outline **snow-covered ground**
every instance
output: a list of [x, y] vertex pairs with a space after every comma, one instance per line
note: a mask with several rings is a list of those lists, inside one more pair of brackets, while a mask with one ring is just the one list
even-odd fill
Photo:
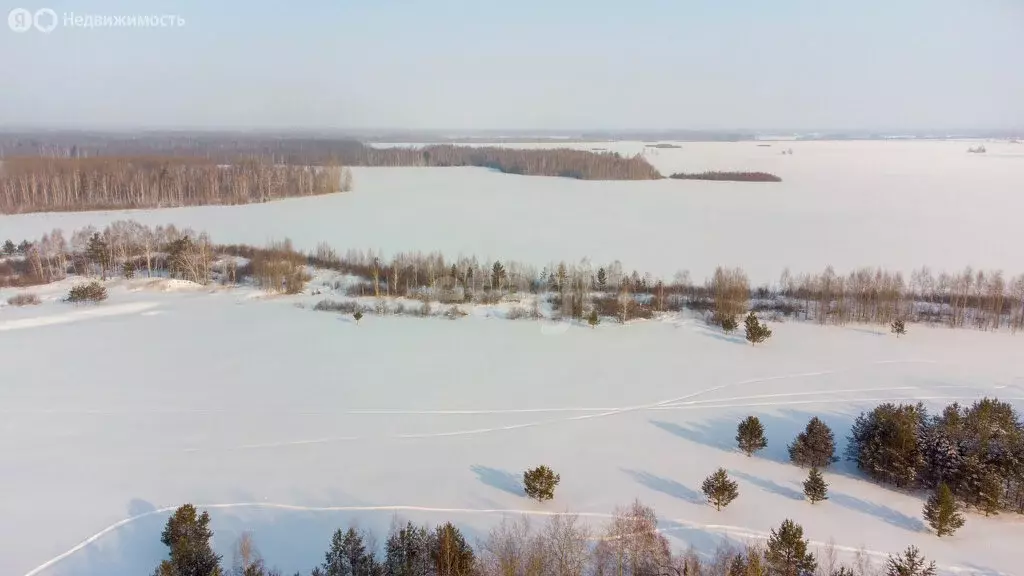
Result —
[[[0, 309], [0, 575], [148, 574], [165, 552], [158, 538], [169, 508], [191, 501], [212, 510], [217, 548], [226, 554], [241, 530], [251, 530], [269, 563], [291, 573], [318, 564], [332, 531], [355, 521], [383, 537], [394, 514], [419, 522], [456, 521], [475, 540], [504, 514], [578, 512], [594, 522], [636, 497], [655, 507], [675, 544], [710, 551], [723, 539], [760, 538], [787, 516], [801, 523], [812, 540], [888, 554], [914, 543], [949, 574], [1019, 574], [1024, 524], [1018, 516], [969, 517], [965, 529], [941, 541], [923, 528], [920, 499], [865, 482], [845, 462], [826, 474], [832, 499], [814, 506], [799, 498], [804, 472], [786, 463], [785, 446], [814, 414], [833, 426], [842, 448], [853, 417], [886, 399], [920, 400], [933, 407], [995, 395], [1024, 409], [1024, 363], [1019, 336], [915, 326], [899, 341], [873, 327], [822, 327], [799, 323], [776, 324], [771, 342], [755, 348], [683, 316], [600, 327], [493, 319], [483, 306], [461, 320], [367, 316], [358, 327], [350, 318], [310, 310], [320, 296], [266, 297], [251, 290], [142, 280], [110, 282], [110, 300], [92, 308], [59, 302], [70, 282], [32, 289], [44, 299], [39, 306]], [[356, 169], [352, 193], [236, 207], [0, 216], [0, 242], [130, 218], [149, 224], [174, 224], [210, 232], [218, 243], [259, 243], [289, 237], [302, 249], [327, 240], [336, 250], [431, 251], [535, 262], [589, 258], [667, 276], [686, 268], [698, 282], [718, 265], [743, 266], [755, 282], [773, 281], [787, 265], [795, 272], [860, 266], [1021, 269], [1019, 215], [1024, 207], [1024, 145], [986, 143], [988, 154], [968, 154], [965, 142], [681, 143], [679, 149], [645, 149], [660, 171], [764, 170], [784, 177], [780, 184], [683, 181], [597, 182], [505, 175], [482, 169]], [[525, 467], [548, 463], [563, 477], [554, 501], [540, 506], [522, 497], [517, 481]], [[701, 479], [722, 465], [740, 482], [741, 498], [720, 513], [698, 496]], [[753, 412], [765, 422], [770, 447], [750, 459], [732, 451], [736, 422]], [[644, 143], [574, 144], [636, 153]]]
[[688, 270], [698, 282], [720, 265], [743, 266], [754, 282], [772, 282], [787, 266], [794, 272], [816, 272], [831, 264], [840, 272], [863, 266], [882, 266], [906, 272], [927, 264], [934, 269], [999, 268], [1010, 274], [1021, 273], [1019, 216], [1024, 206], [1024, 144], [986, 143], [988, 154], [968, 154], [971, 142], [942, 141], [794, 142], [681, 143], [678, 149], [648, 149], [640, 142], [567, 144], [582, 148], [607, 148], [629, 154], [644, 151], [659, 171], [752, 170], [772, 172], [785, 179], [780, 184], [690, 181], [592, 182], [554, 178], [513, 176], [476, 168], [356, 168], [351, 193], [236, 207], [199, 207], [165, 210], [0, 216], [0, 239], [35, 238], [57, 226], [67, 231], [89, 224], [100, 225], [130, 217], [146, 224], [172, 223], [210, 232], [218, 242], [259, 244], [289, 236], [299, 248], [310, 249], [323, 240], [341, 251], [351, 248], [383, 250], [386, 256], [399, 251], [422, 250], [533, 262], [538, 265], [587, 257], [600, 264], [620, 259], [626, 267], [670, 278], [678, 270]]
[[[1024, 409], [1024, 363], [1018, 336], [912, 326], [910, 335], [898, 340], [871, 327], [823, 327], [800, 323], [773, 324], [774, 339], [757, 348], [681, 316], [592, 329], [540, 321], [504, 321], [473, 314], [458, 320], [366, 316], [358, 326], [350, 318], [309, 309], [321, 296], [265, 297], [247, 288], [212, 288], [162, 281], [111, 281], [109, 301], [91, 308], [59, 302], [69, 282], [36, 289], [44, 303], [24, 308], [0, 307], [0, 542], [0, 575], [148, 574], [165, 552], [158, 539], [169, 508], [190, 501], [211, 510], [218, 550], [226, 554], [242, 530], [250, 529], [268, 561], [290, 573], [318, 564], [332, 531], [353, 521], [384, 536], [394, 514], [415, 521], [456, 521], [475, 540], [504, 514], [578, 512], [594, 522], [636, 497], [655, 507], [675, 545], [711, 550], [724, 538], [741, 541], [762, 536], [788, 516], [802, 524], [811, 540], [888, 554], [914, 543], [947, 574], [1019, 574], [1024, 524], [1016, 515], [984, 518], [974, 514], [954, 537], [938, 539], [923, 527], [920, 498], [868, 483], [843, 462], [827, 474], [832, 499], [812, 506], [799, 493], [805, 472], [786, 463], [785, 446], [815, 414], [834, 427], [841, 449], [853, 417], [883, 400], [920, 400], [933, 407], [995, 395]], [[554, 501], [542, 505], [526, 500], [517, 484], [522, 470], [544, 462], [563, 476]], [[739, 481], [741, 498], [719, 513], [701, 501], [699, 482], [719, 465]], [[737, 421], [753, 412], [765, 423], [769, 447], [751, 459], [732, 450]], [[15, 291], [0, 290], [3, 301]]]

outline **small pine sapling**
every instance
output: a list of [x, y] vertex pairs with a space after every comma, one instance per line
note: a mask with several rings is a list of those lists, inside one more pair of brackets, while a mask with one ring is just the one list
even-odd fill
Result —
[[734, 316], [727, 316], [721, 320], [721, 326], [724, 332], [728, 334], [734, 332], [738, 327], [738, 323]]
[[744, 322], [745, 328], [745, 338], [753, 345], [764, 342], [772, 336], [772, 331], [764, 324], [760, 322], [752, 310], [751, 310], [746, 318]]
[[363, 316], [362, 312], [360, 310], [356, 310], [353, 314], [353, 317], [358, 325]]
[[820, 471], [816, 468], [811, 468], [808, 477], [803, 484], [804, 494], [810, 500], [812, 504], [828, 499], [827, 493], [828, 485], [825, 481]]
[[738, 486], [736, 482], [731, 480], [724, 468], [720, 468], [702, 482], [702, 491], [711, 503], [716, 506], [716, 510], [720, 510], [738, 497]]
[[945, 535], [951, 535], [964, 524], [965, 520], [960, 511], [952, 491], [946, 483], [942, 482], [928, 499], [923, 510], [924, 517], [939, 538]]
[[891, 332], [896, 334], [897, 338], [907, 333], [904, 319], [894, 319], [890, 325]]
[[596, 310], [592, 310], [589, 315], [587, 321], [591, 328], [596, 327], [600, 323], [600, 319], [598, 315]]
[[749, 457], [754, 453], [766, 447], [767, 443], [764, 434], [764, 429], [762, 424], [756, 416], [747, 416], [738, 426], [736, 438], [739, 448]]

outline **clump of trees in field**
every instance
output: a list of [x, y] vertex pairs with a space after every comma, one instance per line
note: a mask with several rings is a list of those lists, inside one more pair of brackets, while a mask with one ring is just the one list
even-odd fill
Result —
[[726, 181], [751, 182], [781, 182], [782, 178], [776, 175], [764, 172], [747, 172], [725, 171], [706, 171], [698, 173], [674, 173], [668, 177], [672, 179], [691, 180]]
[[100, 302], [107, 299], [107, 292], [105, 287], [99, 282], [93, 281], [93, 282], [78, 284], [71, 288], [66, 299], [69, 302], [75, 303], [90, 302]]
[[[218, 280], [226, 284], [235, 284], [248, 281], [269, 292], [300, 293], [311, 278], [306, 269], [310, 257], [292, 248], [290, 241], [273, 242], [262, 248], [232, 245], [215, 245], [207, 234], [170, 226], [148, 227], [133, 221], [116, 221], [101, 230], [91, 227], [75, 230], [69, 240], [59, 228], [33, 242], [24, 242], [0, 260], [0, 285], [28, 286], [62, 280], [71, 274], [103, 280], [116, 277], [131, 278], [138, 276], [175, 278], [205, 284]], [[8, 276], [3, 275], [5, 269], [12, 273]]]
[[[847, 449], [847, 458], [856, 463], [858, 468], [877, 481], [903, 489], [916, 488], [950, 492], [956, 500], [987, 515], [1003, 512], [1024, 513], [1024, 425], [1012, 404], [984, 397], [967, 407], [955, 403], [948, 406], [939, 414], [929, 415], [922, 404], [903, 404], [885, 403], [859, 416], [853, 426]], [[946, 515], [951, 515], [944, 496], [930, 506]]]
[[297, 196], [309, 196], [348, 190], [352, 184], [349, 171], [336, 165], [320, 166], [283, 165], [257, 158], [243, 159], [224, 165], [208, 159], [191, 157], [158, 157], [100, 157], [78, 158], [26, 157], [5, 159], [0, 167], [0, 213], [142, 208], [221, 204], [244, 204]]
[[[552, 515], [538, 523], [525, 516], [503, 519], [474, 547], [456, 525], [447, 521], [432, 527], [395, 519], [380, 549], [374, 534], [353, 526], [333, 532], [321, 561], [308, 572], [295, 572], [312, 576], [511, 576], [528, 574], [539, 576], [680, 576], [701, 575], [724, 576], [807, 576], [815, 573], [830, 576], [933, 576], [937, 568], [912, 547], [888, 557], [884, 566], [876, 567], [866, 553], [857, 554], [853, 567], [839, 563], [834, 546], [828, 544], [814, 553], [802, 527], [788, 518], [772, 529], [765, 544], [732, 545], [724, 542], [716, 551], [674, 551], [660, 529], [656, 511], [637, 500], [630, 505], [616, 508], [603, 526], [592, 527], [570, 512]], [[156, 569], [153, 576], [282, 576], [260, 552], [251, 532], [244, 532], [235, 543], [230, 564], [213, 551], [209, 514], [187, 504], [173, 512], [160, 538], [170, 554]]]

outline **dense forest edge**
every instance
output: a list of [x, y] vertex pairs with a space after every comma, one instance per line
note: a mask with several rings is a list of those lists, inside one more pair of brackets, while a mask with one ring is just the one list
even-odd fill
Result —
[[115, 157], [21, 157], [4, 160], [0, 166], [0, 213], [155, 208], [201, 205], [242, 204], [347, 191], [351, 188], [351, 175], [348, 169], [334, 165], [320, 166], [282, 165], [256, 158], [239, 160], [227, 165], [210, 159], [182, 157]]
[[[442, 144], [414, 148], [402, 147], [376, 148], [353, 140], [307, 137], [283, 138], [249, 135], [97, 135], [41, 134], [0, 134], [0, 190], [4, 194], [0, 210], [5, 213], [52, 210], [162, 206], [165, 199], [190, 204], [235, 203], [310, 194], [301, 181], [302, 171], [324, 177], [324, 181], [311, 184], [316, 192], [344, 190], [352, 183], [335, 172], [343, 166], [389, 167], [483, 167], [510, 174], [559, 177], [589, 180], [654, 180], [663, 176], [639, 154], [629, 157], [606, 151], [599, 152], [569, 149], [527, 149], [461, 146]], [[132, 190], [100, 195], [78, 191], [92, 181], [116, 178], [123, 187], [130, 181]], [[179, 188], [206, 186], [207, 191], [169, 195], [160, 188], [164, 171], [173, 171]], [[270, 179], [281, 184], [274, 190], [239, 190], [247, 184], [266, 184], [267, 177], [251, 174], [254, 165], [262, 172], [272, 169], [286, 174]], [[218, 165], [227, 172], [216, 178], [208, 169]]]

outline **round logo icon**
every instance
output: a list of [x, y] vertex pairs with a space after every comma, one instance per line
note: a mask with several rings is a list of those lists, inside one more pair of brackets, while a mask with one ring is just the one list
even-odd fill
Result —
[[37, 30], [44, 33], [48, 33], [54, 30], [57, 26], [57, 15], [55, 11], [49, 8], [42, 8], [44, 9], [37, 10], [34, 15], [34, 25]]
[[11, 30], [15, 32], [25, 32], [33, 27], [34, 20], [33, 15], [29, 10], [22, 8], [15, 8], [10, 11], [8, 15], [8, 24]]

